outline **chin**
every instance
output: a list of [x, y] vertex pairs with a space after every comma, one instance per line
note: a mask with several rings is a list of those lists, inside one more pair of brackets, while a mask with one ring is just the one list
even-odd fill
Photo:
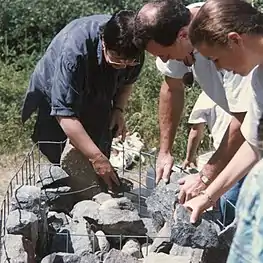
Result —
[[246, 76], [252, 71], [249, 69], [244, 70], [236, 71], [237, 72], [234, 71], [235, 74], [238, 74], [242, 76]]

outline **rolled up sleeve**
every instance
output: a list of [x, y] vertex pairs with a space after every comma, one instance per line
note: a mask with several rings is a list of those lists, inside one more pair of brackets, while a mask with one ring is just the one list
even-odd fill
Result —
[[50, 116], [77, 116], [77, 109], [76, 105], [78, 100], [79, 94], [77, 86], [77, 63], [75, 58], [65, 53], [58, 58], [56, 64], [52, 88], [51, 93], [51, 111]]

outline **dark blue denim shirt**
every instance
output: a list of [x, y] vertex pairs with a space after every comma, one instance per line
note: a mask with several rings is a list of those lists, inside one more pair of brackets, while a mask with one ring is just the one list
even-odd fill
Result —
[[[92, 16], [80, 18], [73, 21], [60, 31], [54, 38], [43, 56], [37, 64], [34, 71], [31, 76], [29, 87], [27, 91], [22, 111], [22, 121], [25, 122], [31, 115], [34, 111], [38, 110], [38, 118], [33, 136], [35, 141], [44, 140], [56, 141], [65, 139], [65, 135], [58, 124], [55, 120], [55, 116], [62, 116], [77, 117], [91, 137], [96, 137], [95, 140], [100, 140], [101, 131], [106, 129], [109, 122], [112, 106], [116, 95], [124, 85], [131, 84], [137, 80], [143, 64], [143, 56], [140, 65], [123, 69], [116, 69], [105, 62], [100, 37], [100, 26], [104, 24], [112, 17], [108, 15], [92, 15]], [[49, 129], [44, 127], [49, 126]]]

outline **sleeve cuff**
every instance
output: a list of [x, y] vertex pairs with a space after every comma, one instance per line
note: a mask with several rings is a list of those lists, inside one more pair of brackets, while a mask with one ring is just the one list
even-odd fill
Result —
[[66, 108], [52, 107], [51, 110], [50, 116], [60, 116], [71, 117], [75, 117], [76, 115], [76, 113], [70, 108]]

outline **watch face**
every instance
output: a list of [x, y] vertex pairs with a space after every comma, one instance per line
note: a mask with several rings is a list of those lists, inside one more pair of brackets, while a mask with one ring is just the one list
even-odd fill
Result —
[[205, 184], [209, 183], [209, 180], [206, 176], [202, 175], [201, 178], [202, 182]]

